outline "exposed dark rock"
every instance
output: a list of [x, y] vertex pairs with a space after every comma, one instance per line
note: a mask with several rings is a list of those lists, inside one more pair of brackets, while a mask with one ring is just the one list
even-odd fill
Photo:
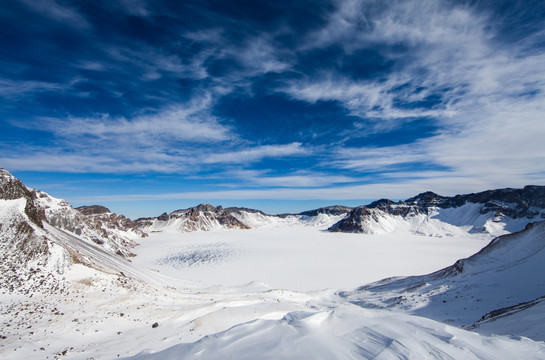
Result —
[[16, 178], [10, 173], [4, 169], [0, 167], [0, 199], [9, 200], [13, 200], [21, 198], [25, 198], [26, 200], [25, 212], [32, 222], [42, 228], [44, 227], [42, 221], [46, 219], [44, 210], [38, 207], [35, 202], [37, 197], [36, 192], [28, 189], [20, 180]]
[[95, 215], [107, 213], [108, 213], [112, 212], [107, 208], [103, 206], [97, 205], [93, 205], [89, 206], [80, 206], [75, 209], [79, 211], [85, 215]]
[[162, 214], [158, 217], [158, 220], [163, 221], [167, 221], [171, 218], [170, 217], [166, 212]]
[[364, 206], [361, 206], [354, 209], [348, 213], [346, 217], [332, 226], [329, 230], [335, 232], [364, 232], [363, 225], [361, 219], [365, 217], [371, 216], [371, 212]]
[[[234, 229], [249, 229], [249, 227], [237, 219], [233, 214], [239, 212], [248, 210], [243, 208], [229, 208], [225, 209], [221, 206], [215, 206], [208, 204], [202, 204], [186, 209], [175, 210], [169, 214], [165, 213], [155, 218], [140, 218], [134, 221], [136, 228], [140, 229], [144, 229], [158, 222], [166, 222], [170, 220], [187, 220], [183, 225], [183, 231], [209, 230], [203, 222], [212, 223], [216, 221], [221, 225], [227, 228]], [[256, 210], [251, 210], [248, 212], [260, 212]]]
[[344, 206], [336, 205], [332, 206], [324, 207], [299, 213], [298, 215], [309, 216], [316, 216], [320, 214], [332, 215], [337, 216], [335, 215], [340, 215], [348, 213], [352, 208]]

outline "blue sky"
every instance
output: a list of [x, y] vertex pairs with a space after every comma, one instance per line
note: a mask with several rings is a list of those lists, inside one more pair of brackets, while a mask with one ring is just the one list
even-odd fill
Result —
[[380, 198], [403, 199], [428, 190], [445, 195], [545, 183], [545, 9], [544, 1], [366, 1], [173, 1], [147, 0], [91, 1], [23, 0], [0, 3], [0, 164], [27, 184], [78, 205], [100, 203], [131, 217], [151, 216], [208, 201], [216, 205], [256, 207], [271, 213], [298, 211], [333, 204], [359, 205]]

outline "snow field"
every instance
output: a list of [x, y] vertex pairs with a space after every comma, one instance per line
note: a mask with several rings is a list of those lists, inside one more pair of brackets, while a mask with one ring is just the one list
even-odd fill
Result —
[[480, 235], [453, 237], [435, 237], [414, 235], [406, 233], [376, 235], [331, 233], [319, 230], [314, 226], [294, 225], [285, 227], [270, 227], [248, 230], [231, 230], [210, 232], [178, 233], [156, 233], [140, 240], [141, 244], [136, 250], [138, 256], [133, 259], [134, 265], [153, 269], [176, 278], [199, 281], [205, 286], [217, 285], [234, 286], [256, 281], [263, 282], [272, 288], [306, 291], [325, 289], [349, 289], [387, 277], [424, 274], [452, 264], [458, 259], [471, 255], [486, 245], [490, 237]]

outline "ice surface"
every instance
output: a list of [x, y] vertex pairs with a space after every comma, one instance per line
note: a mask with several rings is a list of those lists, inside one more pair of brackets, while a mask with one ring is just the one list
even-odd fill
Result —
[[409, 234], [395, 234], [375, 235], [331, 233], [300, 224], [281, 227], [268, 227], [249, 230], [184, 233], [157, 233], [141, 240], [141, 244], [136, 250], [138, 256], [132, 260], [136, 265], [155, 269], [170, 276], [200, 281], [208, 285], [219, 284], [233, 286], [254, 281], [264, 282], [271, 287], [302, 291], [325, 289], [351, 289], [365, 283], [391, 276], [425, 274], [476, 252], [487, 243], [486, 237], [471, 235], [441, 238], [420, 236]]

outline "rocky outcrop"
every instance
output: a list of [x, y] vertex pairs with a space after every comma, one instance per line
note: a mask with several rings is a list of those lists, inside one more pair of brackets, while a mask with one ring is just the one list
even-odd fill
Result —
[[11, 173], [0, 167], [0, 199], [7, 200], [13, 200], [21, 198], [26, 199], [25, 212], [31, 221], [39, 227], [43, 227], [42, 221], [45, 220], [45, 212], [40, 208], [36, 206], [36, 200], [37, 196], [36, 191], [30, 190], [18, 179], [14, 177]]
[[86, 215], [98, 215], [107, 213], [111, 213], [111, 211], [107, 208], [103, 206], [99, 205], [92, 205], [90, 206], [82, 206], [75, 208], [77, 210], [83, 214]]
[[170, 230], [180, 232], [205, 231], [224, 229], [247, 229], [251, 228], [236, 218], [233, 214], [242, 211], [242, 208], [229, 208], [225, 209], [220, 206], [215, 206], [208, 204], [201, 204], [191, 208], [178, 210], [174, 211], [169, 214], [165, 213], [157, 217], [147, 218], [140, 218], [134, 221], [136, 228], [145, 231], [159, 231]]
[[[82, 207], [78, 210], [74, 209], [66, 201], [52, 197], [46, 193], [41, 191], [27, 188], [21, 181], [4, 169], [0, 169], [0, 199], [7, 200], [23, 199], [24, 203], [24, 213], [31, 224], [24, 222], [11, 225], [20, 229], [17, 239], [24, 243], [34, 239], [35, 227], [43, 229], [46, 222], [53, 226], [73, 234], [85, 240], [96, 244], [113, 253], [126, 257], [133, 256], [131, 249], [137, 245], [134, 239], [144, 236], [143, 232], [136, 229], [131, 220], [123, 216], [112, 213], [105, 207], [95, 205], [87, 207]], [[32, 240], [36, 243], [33, 247], [41, 250], [42, 241]]]
[[332, 215], [340, 215], [348, 213], [352, 208], [344, 206], [336, 205], [332, 206], [324, 207], [313, 210], [305, 211], [298, 214], [298, 215], [307, 216], [318, 216], [319, 214]]
[[135, 255], [131, 250], [139, 244], [134, 240], [148, 235], [143, 232], [135, 228], [135, 224], [129, 219], [123, 216], [110, 212], [107, 208], [100, 206], [81, 207], [79, 211], [63, 200], [54, 198], [45, 193], [38, 191], [38, 198], [40, 205], [45, 211], [46, 218], [48, 223], [54, 226], [100, 246], [108, 251], [124, 257], [131, 257]]

